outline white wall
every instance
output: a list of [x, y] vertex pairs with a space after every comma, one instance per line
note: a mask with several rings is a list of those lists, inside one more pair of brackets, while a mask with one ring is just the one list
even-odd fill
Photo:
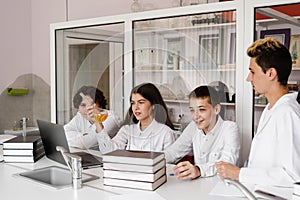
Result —
[[[0, 21], [1, 27], [0, 36], [1, 40], [0, 53], [1, 57], [0, 90], [0, 94], [4, 91], [6, 87], [16, 80], [20, 75], [28, 73], [33, 73], [40, 77], [50, 85], [49, 42], [49, 26], [51, 23], [62, 22], [69, 20], [73, 20], [113, 15], [127, 13], [131, 12], [131, 5], [134, 0], [45, 0], [28, 0], [24, 1], [20, 0], [1, 0], [0, 15]], [[172, 7], [172, 0], [139, 0], [144, 10], [151, 9]]]
[[33, 73], [41, 77], [46, 82], [50, 84], [50, 52], [49, 48], [50, 42], [49, 43], [50, 33], [50, 24], [57, 22], [65, 21], [66, 17], [66, 5], [65, 1], [59, 0], [42, 1], [40, 0], [31, 0], [32, 4], [31, 14], [32, 14], [31, 22], [32, 24], [32, 32], [31, 36], [32, 42], [32, 73]]
[[[0, 57], [1, 61], [0, 72], [0, 108], [5, 108], [0, 114], [0, 119], [6, 119], [0, 125], [0, 133], [5, 129], [11, 128], [14, 121], [25, 115], [31, 118], [30, 124], [34, 126], [35, 119], [39, 119], [50, 120], [50, 93], [49, 89], [50, 85], [50, 24], [59, 22], [112, 15], [128, 13], [131, 12], [131, 5], [134, 0], [41, 0], [1, 0], [0, 13]], [[144, 10], [172, 7], [172, 0], [167, 0], [163, 1], [157, 0], [139, 0]], [[31, 91], [30, 95], [15, 98], [5, 94], [5, 89], [11, 85], [18, 87], [28, 87]], [[21, 106], [20, 110], [16, 105]]]
[[7, 86], [19, 76], [23, 74], [31, 73], [32, 59], [31, 61], [32, 53], [32, 49], [31, 36], [32, 32], [31, 27], [31, 1], [7, 0], [2, 0], [0, 8], [0, 23], [1, 27], [0, 32], [0, 53], [1, 63], [0, 70], [1, 68], [0, 79], [0, 95]]
[[[128, 13], [131, 12], [131, 5], [134, 0], [83, 0], [85, 1], [79, 0], [69, 0], [68, 8], [69, 12], [68, 14], [69, 20], [74, 20], [79, 19], [90, 18], [120, 14]], [[152, 10], [162, 8], [167, 8], [172, 6], [172, 2], [177, 1], [175, 0], [138, 0], [141, 6], [141, 10]]]

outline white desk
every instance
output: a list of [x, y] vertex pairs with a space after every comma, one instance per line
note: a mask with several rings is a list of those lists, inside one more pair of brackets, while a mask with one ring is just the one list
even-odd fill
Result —
[[[34, 164], [0, 163], [0, 195], [1, 199], [21, 199], [42, 200], [65, 199], [63, 200], [72, 199], [84, 200], [88, 199], [91, 200], [108, 199], [113, 195], [134, 193], [150, 193], [148, 191], [120, 188], [115, 187], [103, 186], [102, 178], [83, 184], [83, 188], [74, 191], [71, 186], [61, 189], [54, 189], [26, 180], [23, 178], [13, 176], [13, 174], [44, 167], [50, 166], [52, 165], [63, 166], [44, 157]], [[235, 198], [231, 198], [212, 196], [208, 194], [219, 180], [218, 177], [206, 178], [201, 178], [194, 180], [184, 181], [180, 181], [174, 176], [168, 176], [167, 183], [158, 188], [155, 192], [164, 198], [170, 200], [177, 200], [187, 199], [191, 200], [195, 199], [199, 200], [200, 199], [210, 200], [237, 199]], [[89, 173], [97, 176], [102, 177], [102, 168], [84, 170], [84, 173]]]

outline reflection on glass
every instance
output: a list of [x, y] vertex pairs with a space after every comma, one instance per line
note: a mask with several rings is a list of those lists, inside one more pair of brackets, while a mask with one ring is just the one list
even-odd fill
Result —
[[134, 33], [134, 85], [140, 84], [146, 80], [155, 83], [167, 103], [169, 108], [171, 108], [175, 123], [179, 121], [182, 123], [190, 121], [188, 107], [188, 93], [199, 85], [216, 83], [220, 93], [224, 110], [223, 115], [225, 119], [235, 120], [235, 54], [235, 38], [236, 28], [234, 14], [235, 11], [227, 11], [225, 12], [220, 12], [186, 16], [173, 17], [158, 19], [137, 21], [133, 23]]
[[[300, 24], [298, 20], [300, 13], [300, 4], [298, 3], [296, 4], [288, 4], [266, 7], [256, 7], [256, 19], [255, 23], [256, 25], [255, 36], [258, 40], [260, 38], [271, 37], [283, 43], [290, 51], [292, 57], [293, 63], [293, 68], [291, 74], [289, 78], [288, 84], [290, 91], [298, 91], [298, 88], [291, 85], [295, 86], [300, 79], [300, 60]], [[259, 119], [263, 110], [268, 102], [265, 96], [259, 95], [254, 95], [254, 132], [255, 133], [257, 128]]]
[[122, 81], [121, 81], [123, 74], [123, 50], [124, 36], [123, 32], [124, 28], [124, 24], [113, 24], [111, 25], [105, 25], [90, 27], [82, 27], [57, 31], [57, 40], [62, 41], [63, 46], [57, 45], [57, 115], [57, 122], [61, 124], [65, 124], [76, 114], [77, 110], [73, 107], [72, 100], [78, 89], [85, 85], [88, 86], [94, 86], [101, 90], [108, 101], [107, 104], [107, 108], [115, 110], [119, 116], [123, 116], [122, 100]]

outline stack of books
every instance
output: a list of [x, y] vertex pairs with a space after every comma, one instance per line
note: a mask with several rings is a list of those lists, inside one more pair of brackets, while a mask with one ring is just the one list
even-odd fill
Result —
[[165, 157], [164, 153], [160, 152], [134, 151], [122, 150], [117, 150], [103, 155], [103, 177], [104, 185], [130, 188], [146, 190], [155, 190], [164, 183], [165, 183], [167, 179], [166, 174], [166, 164]]
[[18, 136], [7, 141], [3, 142], [3, 154], [4, 162], [26, 162], [33, 163], [35, 162], [45, 155], [43, 144], [40, 136], [34, 136], [36, 135], [32, 136]]
[[297, 182], [293, 184], [293, 190], [292, 199], [295, 200], [300, 200], [300, 182]]
[[13, 138], [17, 136], [12, 135], [2, 134], [0, 134], [0, 162], [4, 161], [3, 160], [3, 142], [4, 142]]

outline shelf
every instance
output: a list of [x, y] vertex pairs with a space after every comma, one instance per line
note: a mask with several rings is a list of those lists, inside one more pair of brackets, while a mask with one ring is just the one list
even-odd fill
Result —
[[189, 100], [185, 99], [187, 100], [182, 99], [184, 100], [169, 99], [165, 99], [163, 100], [167, 103], [184, 103], [188, 104], [189, 102]]
[[226, 106], [235, 106], [235, 103], [223, 102], [222, 102], [219, 104]]
[[159, 29], [154, 29], [153, 27], [147, 28], [149, 27], [142, 28], [138, 28], [134, 29], [134, 34], [148, 33], [149, 32], [166, 33], [164, 34], [172, 33], [182, 30], [199, 29], [216, 28], [232, 26], [235, 26], [236, 24], [235, 22], [231, 22], [229, 23], [211, 24], [199, 24], [192, 26], [174, 27], [166, 27], [160, 26]]
[[263, 104], [255, 104], [254, 106], [256, 107], [265, 108], [267, 106]]
[[175, 70], [169, 69], [163, 70], [153, 69], [155, 70], [145, 69], [147, 70], [141, 69], [135, 69], [134, 72], [139, 73], [161, 73], [166, 72], [170, 73], [175, 72], [173, 73], [178, 72], [176, 73], [185, 72], [192, 72], [194, 73], [195, 71], [212, 72], [234, 72], [237, 70], [233, 69], [189, 69]]
[[[184, 103], [188, 104], [189, 102], [189, 100], [183, 100], [169, 99], [165, 99], [163, 100], [167, 103]], [[235, 106], [235, 103], [223, 102], [219, 103], [224, 106]]]

